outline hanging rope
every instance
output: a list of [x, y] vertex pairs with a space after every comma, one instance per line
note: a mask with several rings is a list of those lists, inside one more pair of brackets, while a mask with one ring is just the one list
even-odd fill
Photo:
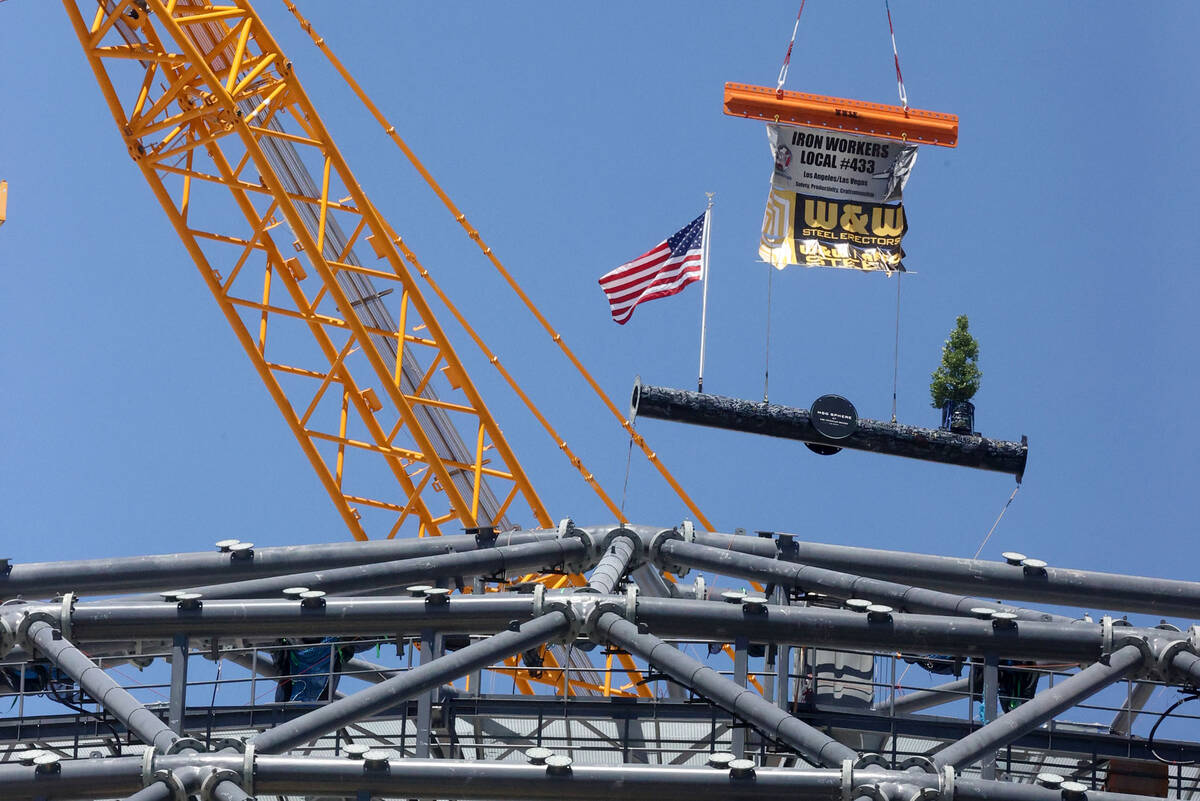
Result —
[[631, 466], [632, 451], [634, 442], [632, 435], [628, 442], [627, 460], [625, 470], [624, 480], [621, 497], [620, 510], [620, 518], [622, 521], [626, 520], [624, 512]]
[[972, 558], [977, 559], [990, 538], [1021, 487], [1022, 486], [1018, 483], [1002, 509], [999, 515]]
[[764, 404], [768, 402], [769, 370], [769, 353], [771, 326], [771, 316], [772, 282], [774, 269], [770, 263], [767, 264], [768, 280], [766, 310], [766, 331], [764, 355], [764, 393], [763, 400]]
[[895, 274], [897, 283], [895, 332], [894, 355], [893, 390], [891, 421], [894, 425], [897, 421], [897, 406], [898, 372], [899, 336], [900, 326], [900, 284], [902, 272], [897, 271]]
[[789, 67], [799, 23], [804, 7], [806, 0], [802, 0], [796, 19], [790, 41], [777, 80], [777, 97], [782, 97], [784, 85]]
[[886, 10], [893, 51], [895, 68], [898, 86], [898, 90], [900, 101], [907, 113], [909, 106], [906, 91], [901, 72], [893, 24], [888, 0], [885, 0], [885, 10]]

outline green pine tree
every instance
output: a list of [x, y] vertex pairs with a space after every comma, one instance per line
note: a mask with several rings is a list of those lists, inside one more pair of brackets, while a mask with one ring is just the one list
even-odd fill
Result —
[[933, 408], [942, 408], [947, 400], [959, 401], [969, 401], [979, 389], [982, 374], [978, 366], [979, 344], [969, 332], [967, 315], [959, 315], [956, 321], [956, 327], [942, 346], [942, 364], [933, 372], [930, 389]]

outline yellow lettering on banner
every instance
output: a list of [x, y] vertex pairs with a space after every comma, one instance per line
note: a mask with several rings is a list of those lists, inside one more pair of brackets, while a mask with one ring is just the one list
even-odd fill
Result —
[[855, 204], [847, 204], [844, 208], [839, 223], [841, 227], [845, 230], [860, 234], [867, 234], [867, 215], [862, 213], [863, 211], [862, 206]]
[[836, 226], [838, 207], [836, 203], [806, 198], [804, 202], [804, 213], [806, 225], [831, 230]]
[[885, 207], [874, 207], [871, 216], [871, 223], [872, 233], [878, 236], [900, 236], [904, 227], [904, 213], [902, 207]]

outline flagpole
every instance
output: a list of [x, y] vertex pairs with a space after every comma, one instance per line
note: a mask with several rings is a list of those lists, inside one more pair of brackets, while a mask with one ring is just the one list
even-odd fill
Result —
[[714, 193], [707, 192], [708, 203], [705, 211], [701, 253], [702, 269], [702, 309], [700, 335], [698, 382], [698, 392], [703, 392], [703, 378], [705, 355], [706, 323], [708, 288], [709, 253], [711, 222], [711, 211], [713, 204]]

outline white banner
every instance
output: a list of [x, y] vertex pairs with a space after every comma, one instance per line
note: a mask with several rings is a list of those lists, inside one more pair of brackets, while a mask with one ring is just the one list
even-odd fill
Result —
[[814, 128], [767, 124], [768, 136], [775, 162], [772, 184], [774, 189], [805, 195], [848, 201], [855, 200], [871, 203], [895, 203], [901, 200], [903, 187], [916, 160], [917, 146], [900, 142]]

